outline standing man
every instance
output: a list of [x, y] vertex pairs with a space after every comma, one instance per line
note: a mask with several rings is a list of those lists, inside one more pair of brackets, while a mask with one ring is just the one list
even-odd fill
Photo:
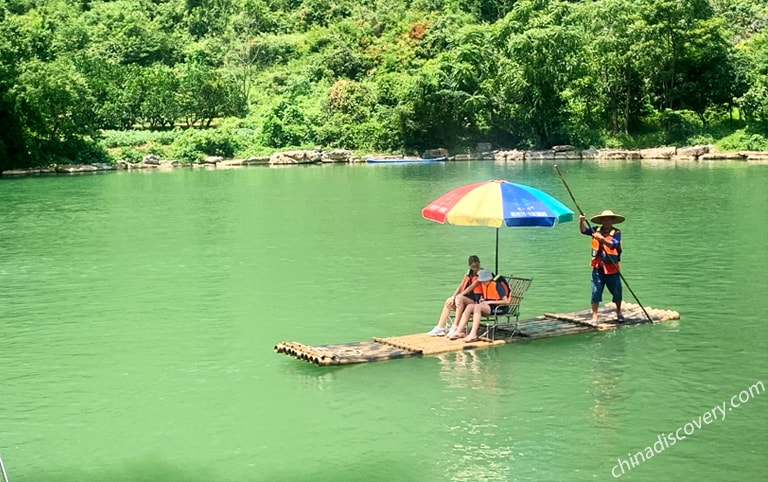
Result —
[[598, 308], [605, 286], [612, 295], [612, 300], [616, 306], [616, 321], [620, 323], [624, 321], [621, 311], [622, 295], [622, 287], [619, 263], [622, 249], [621, 244], [621, 232], [613, 226], [624, 221], [624, 216], [619, 215], [610, 210], [605, 210], [598, 215], [591, 218], [594, 228], [585, 225], [585, 215], [579, 215], [579, 228], [582, 234], [592, 236], [592, 261], [591, 294], [592, 324], [598, 324]]

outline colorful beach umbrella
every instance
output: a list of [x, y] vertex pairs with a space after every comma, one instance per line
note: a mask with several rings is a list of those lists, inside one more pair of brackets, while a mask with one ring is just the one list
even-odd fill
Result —
[[516, 227], [552, 227], [559, 223], [573, 220], [573, 211], [549, 194], [530, 186], [508, 182], [504, 180], [491, 180], [461, 186], [450, 191], [436, 199], [422, 209], [422, 216], [426, 219], [441, 223], [468, 226], [487, 226], [496, 228], [496, 271], [498, 274], [498, 230], [501, 226]]

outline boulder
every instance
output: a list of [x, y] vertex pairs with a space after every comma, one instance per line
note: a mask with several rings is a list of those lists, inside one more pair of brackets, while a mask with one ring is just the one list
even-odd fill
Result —
[[709, 145], [701, 145], [697, 146], [682, 147], [677, 149], [675, 155], [676, 158], [691, 158], [689, 157], [697, 158], [702, 155], [709, 153], [710, 149]]
[[742, 151], [738, 152], [745, 157], [747, 161], [756, 162], [763, 162], [768, 161], [768, 152], [752, 151]]
[[692, 155], [677, 155], [673, 156], [672, 160], [682, 162], [690, 162], [697, 161], [699, 157]]
[[119, 169], [129, 170], [138, 169], [142, 169], [146, 166], [142, 163], [133, 163], [129, 161], [125, 160], [118, 160], [116, 163], [116, 167]]
[[554, 160], [566, 160], [581, 159], [581, 151], [575, 150], [558, 151], [554, 151]]
[[246, 159], [243, 162], [244, 165], [268, 165], [270, 160], [270, 156], [251, 156]]
[[427, 149], [421, 156], [426, 159], [430, 159], [442, 157], [447, 157], [449, 154], [447, 149], [443, 148], [436, 148], [432, 149]]
[[271, 155], [269, 162], [270, 165], [293, 165], [317, 163], [321, 161], [322, 153], [318, 150], [298, 150], [294, 151], [277, 152]]
[[504, 161], [523, 161], [525, 158], [525, 151], [522, 151], [515, 149], [511, 150], [507, 150], [497, 151], [494, 156], [495, 160]]
[[556, 152], [563, 152], [576, 151], [576, 147], [571, 145], [556, 145], [552, 147], [552, 150]]
[[491, 143], [484, 142], [482, 143], [478, 143], [476, 146], [476, 151], [479, 153], [484, 153], [489, 152], [493, 150], [493, 147]]
[[240, 167], [244, 165], [244, 160], [242, 159], [223, 159], [217, 163], [217, 167]]
[[630, 150], [608, 149], [599, 150], [597, 159], [602, 160], [636, 160], [641, 158], [639, 151]]
[[21, 176], [28, 175], [32, 172], [31, 171], [26, 169], [11, 169], [3, 171], [2, 170], [2, 175], [5, 176]]
[[543, 151], [526, 151], [525, 156], [525, 160], [555, 160], [555, 152], [551, 150], [545, 150]]
[[699, 160], [705, 161], [706, 160], [745, 160], [746, 158], [741, 153], [735, 152], [719, 152], [712, 152], [699, 156]]
[[162, 160], [160, 163], [159, 168], [168, 170], [174, 168], [180, 167], [181, 166], [181, 162], [177, 160]]
[[642, 159], [671, 159], [676, 153], [676, 149], [673, 145], [669, 147], [661, 147], [657, 148], [641, 149], [639, 152]]
[[145, 155], [142, 160], [142, 163], [148, 165], [158, 165], [160, 164], [160, 160], [158, 156], [155, 154], [152, 153]]
[[95, 166], [87, 164], [72, 164], [70, 165], [60, 165], [56, 167], [56, 172], [61, 173], [77, 173], [94, 172], [99, 169]]
[[350, 163], [353, 156], [353, 154], [351, 151], [343, 149], [337, 149], [327, 152], [323, 152], [321, 156], [321, 162], [328, 163]]

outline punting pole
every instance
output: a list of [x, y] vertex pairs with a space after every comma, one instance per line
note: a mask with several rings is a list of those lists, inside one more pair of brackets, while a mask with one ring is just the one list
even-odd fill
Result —
[[[617, 271], [622, 281], [628, 289], [637, 303], [640, 307], [645, 315], [649, 323], [653, 323], [652, 319], [626, 280], [614, 261], [609, 257], [608, 259]], [[591, 231], [593, 229], [581, 208], [579, 206], [575, 198], [556, 164], [555, 163], [554, 169], [562, 182], [572, 200], [580, 215], [585, 216], [585, 222]]]
[[1, 458], [0, 459], [0, 477], [2, 482], [8, 482], [8, 478], [6, 473], [4, 465]]

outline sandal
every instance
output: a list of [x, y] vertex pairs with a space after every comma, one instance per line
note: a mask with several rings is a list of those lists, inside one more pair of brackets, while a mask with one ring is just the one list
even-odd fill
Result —
[[468, 338], [464, 338], [464, 343], [471, 343], [479, 341], [479, 338], [475, 336], [476, 337]]

